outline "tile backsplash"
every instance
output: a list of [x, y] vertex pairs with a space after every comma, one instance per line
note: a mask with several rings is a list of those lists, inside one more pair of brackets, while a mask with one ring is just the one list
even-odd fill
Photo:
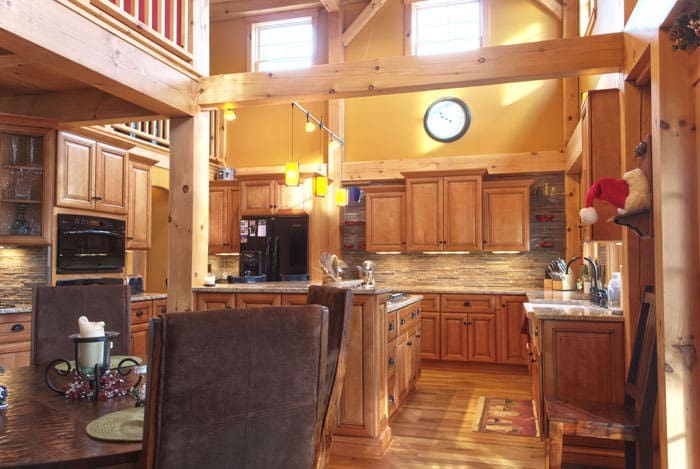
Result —
[[39, 247], [8, 247], [0, 248], [0, 307], [11, 307], [15, 305], [31, 305], [32, 288], [37, 285], [47, 285], [49, 281], [49, 247], [43, 246]]

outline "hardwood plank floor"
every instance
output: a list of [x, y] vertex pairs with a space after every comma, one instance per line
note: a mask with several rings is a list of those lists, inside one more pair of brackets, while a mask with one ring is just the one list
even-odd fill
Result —
[[535, 437], [520, 436], [473, 432], [472, 425], [479, 397], [484, 396], [524, 399], [531, 399], [529, 376], [525, 367], [507, 367], [491, 365], [438, 362], [423, 362], [422, 373], [415, 390], [401, 406], [390, 423], [394, 440], [382, 460], [372, 460], [332, 456], [329, 469], [344, 469], [367, 468], [371, 469], [418, 468], [544, 468], [544, 443]]

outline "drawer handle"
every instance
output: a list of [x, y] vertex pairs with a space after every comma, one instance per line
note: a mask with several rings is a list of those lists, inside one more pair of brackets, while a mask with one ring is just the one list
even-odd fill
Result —
[[393, 395], [391, 393], [388, 397], [389, 404], [390, 403], [395, 403], [395, 400]]
[[143, 311], [139, 310], [136, 312], [136, 316], [139, 317], [140, 317], [144, 314]]
[[100, 196], [93, 196], [92, 199], [98, 201], [102, 200], [102, 197]]
[[388, 362], [389, 365], [394, 365], [395, 361], [393, 357], [389, 357]]
[[408, 341], [407, 344], [407, 346], [412, 346], [413, 344], [413, 342], [412, 341]]
[[412, 312], [411, 315], [411, 319], [415, 319], [417, 315], [417, 313], [416, 312]]
[[416, 338], [421, 338], [421, 335], [420, 334], [416, 334]]
[[405, 325], [406, 323], [406, 321], [403, 317], [400, 322], [400, 325]]
[[389, 331], [393, 331], [394, 329], [394, 324], [392, 321], [390, 324], [389, 322], [388, 329]]
[[470, 321], [465, 321], [464, 324], [466, 326], [472, 325], [472, 322]]
[[167, 306], [161, 306], [160, 310], [162, 314], [163, 313], [166, 313], [167, 311]]
[[23, 324], [15, 324], [11, 327], [11, 331], [14, 332], [20, 332], [25, 330], [23, 329], [25, 329]]
[[466, 301], [462, 304], [466, 307], [471, 307], [472, 305], [471, 301]]

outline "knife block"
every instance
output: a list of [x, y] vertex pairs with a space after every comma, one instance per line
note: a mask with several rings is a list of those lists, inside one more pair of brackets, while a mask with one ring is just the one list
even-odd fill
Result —
[[573, 273], [569, 273], [563, 280], [553, 280], [553, 284], [552, 288], [553, 290], [566, 291], [577, 290], [576, 282]]

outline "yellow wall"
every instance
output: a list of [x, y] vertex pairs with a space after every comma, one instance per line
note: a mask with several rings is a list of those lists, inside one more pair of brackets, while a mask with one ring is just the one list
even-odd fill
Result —
[[[351, 99], [346, 100], [345, 123], [345, 161], [357, 161], [549, 150], [559, 150], [563, 144], [561, 134], [562, 93], [559, 79], [544, 81]], [[290, 150], [290, 105], [237, 109], [237, 119], [227, 127], [228, 165], [235, 167], [279, 165], [292, 158]], [[560, 36], [559, 25], [555, 18], [530, 0], [492, 0], [488, 6], [489, 29], [487, 33], [488, 43], [495, 45], [556, 38]], [[346, 62], [404, 54], [403, 0], [388, 0], [381, 10], [346, 49]], [[467, 102], [472, 111], [472, 125], [464, 138], [449, 144], [441, 144], [430, 139], [423, 129], [423, 116], [426, 108], [433, 100], [446, 95], [458, 96]], [[245, 29], [243, 20], [212, 23], [211, 74], [245, 71]], [[294, 159], [302, 163], [322, 162], [321, 145], [318, 134], [303, 134], [303, 115], [296, 110], [294, 125]], [[301, 103], [319, 118], [326, 113], [325, 103]], [[346, 14], [346, 23], [350, 23], [359, 10], [357, 6]]]

